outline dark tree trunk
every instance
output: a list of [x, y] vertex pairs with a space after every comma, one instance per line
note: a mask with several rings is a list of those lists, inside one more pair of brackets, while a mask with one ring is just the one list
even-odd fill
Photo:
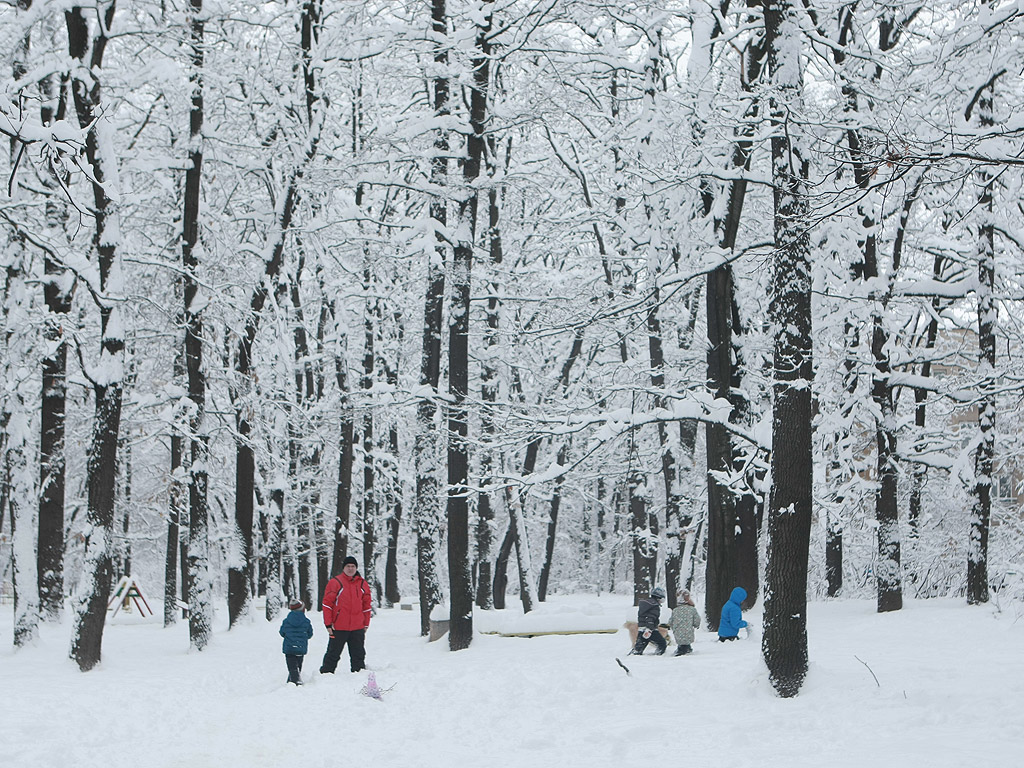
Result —
[[[388, 437], [388, 468], [389, 472], [387, 498], [388, 511], [384, 592], [385, 604], [389, 607], [399, 603], [401, 599], [398, 583], [398, 544], [403, 511], [402, 479], [400, 469], [400, 448], [398, 423], [393, 421], [389, 428]], [[392, 365], [385, 361], [384, 368], [385, 381], [393, 388], [397, 388], [399, 383], [398, 376], [399, 362], [397, 353]], [[394, 318], [398, 330], [397, 347], [401, 348], [404, 337], [404, 327], [401, 311], [395, 311]]]
[[483, 5], [477, 27], [469, 105], [469, 121], [471, 130], [467, 137], [463, 176], [468, 195], [459, 204], [459, 236], [453, 252], [453, 260], [449, 330], [449, 389], [448, 424], [449, 436], [448, 459], [448, 554], [451, 608], [449, 637], [451, 651], [469, 648], [473, 631], [473, 595], [469, 540], [469, 416], [466, 402], [469, 394], [469, 345], [471, 276], [480, 195], [476, 185], [483, 167], [490, 73], [490, 48], [489, 37], [494, 6], [492, 2]]
[[42, 400], [41, 404], [40, 467], [37, 575], [41, 613], [44, 618], [59, 619], [63, 607], [64, 589], [64, 560], [65, 444], [65, 425], [67, 358], [67, 345], [63, 328], [71, 308], [71, 295], [61, 287], [63, 271], [48, 254], [43, 265], [47, 280], [44, 285], [44, 295], [48, 313], [43, 332], [48, 352], [42, 362]]
[[[682, 549], [680, 545], [681, 527], [681, 498], [677, 484], [677, 462], [669, 437], [668, 424], [659, 420], [657, 427], [665, 497], [666, 533], [668, 544], [665, 561], [665, 586], [669, 608], [675, 608], [680, 587], [680, 570]], [[661, 302], [660, 286], [655, 282], [651, 292], [651, 299], [647, 314], [648, 346], [651, 369], [651, 384], [654, 391], [654, 406], [657, 411], [667, 408], [665, 393], [665, 366], [661, 323], [658, 313]]]
[[[122, 430], [118, 452], [123, 462], [124, 468], [123, 472], [122, 497], [118, 505], [121, 509], [120, 520], [121, 525], [118, 568], [114, 575], [130, 576], [132, 565], [132, 552], [130, 531], [132, 500], [131, 496], [132, 482], [132, 448], [130, 440], [126, 439], [128, 430]], [[128, 374], [126, 386], [126, 390], [130, 390], [134, 383], [134, 374]]]
[[[46, 350], [42, 363], [39, 505], [37, 575], [41, 614], [43, 618], [58, 619], [62, 614], [64, 595], [64, 513], [66, 478], [65, 431], [66, 427], [67, 363], [68, 346], [64, 330], [72, 305], [72, 295], [65, 280], [67, 272], [51, 253], [44, 253], [44, 297], [47, 313], [42, 333]], [[67, 221], [67, 206], [58, 202], [60, 185], [67, 186], [68, 178], [54, 175], [43, 179], [47, 187], [56, 194], [46, 204], [47, 227], [54, 231], [62, 229]], [[49, 100], [52, 96], [53, 77], [46, 77], [39, 84], [45, 100], [41, 108], [41, 123], [45, 126], [66, 118], [67, 104], [66, 89], [61, 88], [55, 111]]]
[[[179, 433], [173, 432], [170, 439], [170, 473], [167, 537], [165, 560], [164, 602], [164, 627], [169, 626], [177, 622], [177, 608], [178, 586], [177, 572], [178, 566], [178, 553], [180, 542], [180, 525], [186, 498], [186, 487], [182, 479], [184, 471], [182, 462], [183, 456], [184, 439]], [[182, 357], [177, 355], [175, 363], [175, 377], [180, 381], [185, 375]]]
[[347, 556], [352, 489], [352, 472], [354, 457], [354, 426], [351, 409], [348, 402], [348, 387], [344, 353], [339, 353], [335, 359], [336, 374], [339, 391], [341, 395], [340, 412], [341, 425], [339, 444], [340, 454], [338, 470], [336, 507], [334, 527], [334, 542], [331, 569], [331, 573], [336, 574], [341, 572], [344, 558]]
[[827, 522], [825, 560], [827, 591], [828, 597], [839, 597], [843, 584], [843, 532], [839, 524], [830, 516]]
[[308, 606], [316, 605], [321, 589], [319, 581], [321, 553], [318, 534], [318, 495], [316, 488], [320, 458], [320, 450], [315, 436], [301, 432], [298, 425], [308, 423], [316, 409], [322, 388], [318, 383], [306, 328], [300, 289], [305, 263], [304, 253], [300, 245], [295, 270], [289, 281], [288, 294], [294, 316], [293, 320], [295, 408], [302, 418], [292, 418], [289, 423], [290, 458], [293, 464], [291, 478], [298, 505], [299, 598]]
[[878, 488], [876, 494], [877, 547], [878, 557], [875, 568], [877, 581], [877, 611], [884, 612], [902, 609], [902, 577], [897, 495], [897, 468], [895, 412], [891, 388], [888, 377], [890, 371], [887, 353], [885, 349], [888, 339], [880, 317], [876, 315], [873, 322], [872, 351], [875, 364], [875, 372], [872, 384], [872, 397], [881, 412], [876, 431]]
[[508, 580], [507, 575], [507, 565], [514, 543], [514, 522], [510, 514], [510, 521], [502, 540], [495, 563], [493, 578], [493, 587], [492, 591], [494, 608], [501, 610], [506, 607], [505, 599]]
[[[827, 591], [828, 597], [839, 597], [843, 587], [843, 540], [844, 528], [842, 518], [830, 510], [826, 523], [826, 571]], [[859, 365], [856, 351], [860, 344], [860, 332], [857, 324], [847, 321], [844, 328], [845, 359], [843, 363], [844, 369], [844, 388], [849, 402], [843, 406], [843, 414], [848, 417], [853, 407], [853, 401], [857, 390]], [[836, 453], [841, 453], [849, 445], [851, 438], [850, 431], [844, 427], [837, 437]], [[854, 263], [851, 273], [851, 279], [860, 280], [863, 272], [863, 262]], [[842, 505], [844, 498], [841, 494], [835, 497], [836, 506]], [[841, 463], [837, 461], [831, 462], [839, 471], [843, 471]], [[845, 478], [839, 477], [836, 482], [842, 483]]]
[[267, 581], [265, 615], [268, 621], [275, 619], [283, 608], [285, 591], [284, 573], [285, 522], [284, 488], [274, 487], [270, 494], [270, 510], [268, 514], [269, 534], [267, 549]]
[[[995, 340], [998, 311], [994, 293], [995, 267], [993, 186], [996, 178], [989, 170], [977, 173], [981, 191], [978, 208], [981, 219], [979, 228], [977, 268], [979, 367], [981, 377], [978, 410], [979, 443], [975, 455], [967, 565], [967, 602], [972, 605], [986, 603], [989, 599], [988, 568], [988, 549], [996, 433], [997, 388]], [[993, 127], [993, 86], [989, 86], [978, 102], [981, 126], [984, 131]]]
[[[722, 425], [708, 424], [705, 431], [707, 451], [708, 520], [705, 611], [709, 630], [717, 630], [721, 609], [734, 587], [741, 586], [748, 592], [744, 607], [752, 607], [758, 595], [757, 530], [751, 527], [751, 508], [756, 509], [756, 501], [747, 487], [737, 493], [722, 484], [722, 478], [739, 468], [741, 458], [727, 429]], [[742, 424], [748, 419], [749, 405], [742, 392], [743, 354], [737, 335], [741, 332], [731, 265], [725, 262], [707, 275], [706, 304], [708, 332], [707, 368], [709, 389], [719, 398], [728, 400], [733, 407], [729, 422]], [[727, 252], [735, 248], [748, 183], [742, 176], [728, 186], [725, 218], [714, 221], [720, 247]], [[753, 99], [733, 145], [732, 166], [735, 171], [749, 170], [754, 134], [759, 114], [759, 102]], [[765, 46], [754, 43], [744, 55], [742, 85], [746, 91], [760, 78], [766, 54]], [[705, 184], [704, 215], [711, 215], [714, 203], [711, 187]]]
[[392, 606], [399, 603], [401, 599], [398, 583], [398, 544], [403, 510], [401, 490], [401, 480], [397, 466], [399, 446], [399, 438], [397, 426], [393, 425], [389, 431], [389, 447], [393, 464], [392, 483], [392, 489], [388, 496], [389, 502], [389, 512], [387, 522], [387, 532], [384, 594], [387, 606]]
[[783, 698], [797, 695], [807, 671], [806, 592], [812, 509], [812, 384], [813, 380], [810, 247], [807, 224], [807, 165], [800, 137], [788, 120], [791, 109], [799, 113], [802, 87], [797, 12], [786, 0], [778, 0], [764, 9], [768, 65], [771, 75], [770, 111], [773, 133], [771, 140], [775, 215], [775, 252], [770, 293], [769, 315], [775, 340], [774, 355], [774, 403], [771, 464], [773, 483], [769, 501], [766, 589], [762, 651], [773, 687]]
[[[923, 504], [923, 496], [928, 474], [927, 465], [919, 462], [912, 470], [911, 491], [908, 509], [908, 533], [911, 543], [918, 538]], [[942, 303], [937, 299], [933, 299], [931, 315], [926, 331], [924, 345], [925, 350], [931, 351], [935, 348], [938, 332], [938, 318]], [[927, 424], [927, 390], [918, 387], [915, 391], [915, 426], [922, 432]], [[933, 279], [939, 282], [942, 278], [944, 260], [941, 255], [934, 258]], [[921, 366], [920, 375], [925, 379], [931, 378], [932, 370], [932, 361], [926, 358]]]
[[[732, 459], [732, 443], [725, 425], [708, 423], [705, 430], [708, 477], [707, 484], [708, 512], [708, 548], [705, 583], [705, 608], [708, 630], [717, 631], [721, 609], [737, 582], [738, 569], [735, 542], [735, 496], [719, 479], [723, 474], [730, 475]], [[716, 398], [728, 399], [734, 376], [732, 366], [732, 319], [731, 306], [733, 287], [730, 265], [723, 265], [708, 274], [706, 291], [708, 340], [707, 354], [708, 364], [708, 385]]]
[[[696, 541], [695, 509], [697, 502], [694, 492], [694, 479], [696, 472], [696, 449], [698, 422], [692, 419], [684, 419], [679, 422], [679, 439], [681, 463], [679, 480], [681, 489], [677, 542], [677, 561], [678, 565], [677, 592], [683, 589], [691, 590], [697, 550], [695, 545]], [[679, 338], [679, 347], [684, 350], [690, 350], [694, 342], [698, 309], [701, 298], [701, 287], [698, 283], [697, 288], [687, 297], [688, 319], [684, 331]], [[666, 562], [667, 572], [670, 564]]]
[[[555, 480], [550, 506], [545, 549], [545, 557], [541, 570], [538, 583], [538, 601], [543, 603], [546, 599], [548, 586], [552, 565], [557, 532], [558, 515], [560, 510], [563, 476], [559, 475]], [[566, 466], [568, 446], [566, 443], [560, 448], [556, 458], [556, 465], [561, 466]]]
[[[189, 420], [190, 469], [189, 474], [189, 511], [190, 531], [189, 560], [190, 573], [189, 618], [191, 644], [198, 650], [204, 649], [212, 637], [213, 599], [208, 560], [208, 438], [205, 433], [205, 402], [206, 382], [203, 367], [203, 332], [202, 301], [199, 296], [198, 260], [196, 254], [199, 241], [199, 224], [203, 154], [204, 90], [204, 28], [202, 0], [189, 0], [189, 28], [191, 103], [189, 133], [189, 165], [185, 175], [182, 250], [184, 290], [185, 355], [189, 398], [193, 405]], [[231, 625], [237, 618], [237, 613], [229, 611]]]
[[[498, 189], [492, 188], [489, 193], [488, 219], [489, 223], [487, 235], [489, 244], [491, 275], [486, 314], [485, 347], [481, 373], [481, 397], [484, 405], [481, 415], [481, 426], [484, 442], [480, 455], [481, 484], [486, 487], [493, 483], [494, 454], [492, 449], [486, 446], [492, 443], [496, 430], [490, 409], [496, 404], [499, 387], [497, 365], [500, 320], [498, 295], [500, 287], [497, 277], [497, 269], [504, 259], [499, 221], [500, 214]], [[484, 491], [477, 496], [477, 582], [476, 605], [484, 610], [496, 607], [493, 581], [495, 576], [491, 561], [494, 538], [493, 528], [495, 513], [490, 492]], [[494, 147], [492, 143], [488, 166], [491, 178], [495, 176]], [[504, 608], [504, 594], [502, 590], [501, 601]]]
[[[379, 585], [376, 573], [376, 522], [378, 511], [375, 483], [374, 417], [372, 408], [367, 408], [364, 413], [362, 423], [363, 473], [361, 520], [363, 575], [374, 593], [379, 594]], [[369, 268], [364, 267], [363, 286], [366, 297], [363, 317], [364, 335], [363, 373], [361, 381], [361, 387], [368, 402], [372, 396], [372, 392], [375, 381], [375, 323], [379, 311], [376, 300], [371, 297], [375, 291]]]
[[[653, 534], [649, 526], [650, 521], [647, 505], [647, 500], [642, 490], [644, 476], [634, 468], [627, 477], [630, 519], [630, 537], [632, 544], [633, 579], [634, 591], [634, 606], [640, 599], [649, 595], [654, 585], [654, 579], [650, 568], [652, 548], [656, 562], [656, 547], [652, 547], [651, 540]], [[632, 446], [630, 450], [632, 455], [634, 451]], [[635, 455], [630, 459], [635, 462]]]
[[[101, 659], [102, 636], [113, 573], [112, 549], [118, 438], [121, 418], [123, 369], [125, 352], [117, 302], [108, 302], [100, 307], [101, 354], [117, 366], [118, 374], [107, 373], [102, 382], [94, 382], [95, 414], [92, 438], [87, 461], [87, 525], [83, 587], [77, 602], [71, 656], [83, 671], [91, 670]], [[76, 72], [85, 73], [87, 80], [75, 78], [72, 84], [74, 100], [80, 128], [87, 130], [86, 156], [93, 174], [92, 184], [95, 228], [93, 246], [97, 256], [101, 292], [108, 291], [111, 274], [120, 269], [117, 240], [107, 236], [107, 227], [117, 231], [118, 215], [104, 185], [113, 170], [103, 166], [109, 157], [101, 146], [97, 117], [102, 106], [99, 76], [116, 4], [112, 3], [105, 9], [95, 37], [90, 39], [89, 24], [79, 6], [65, 12], [70, 55], [77, 63]]]
[[440, 377], [442, 329], [445, 282], [446, 243], [442, 233], [447, 226], [447, 200], [441, 193], [447, 185], [449, 142], [447, 128], [443, 125], [450, 113], [447, 41], [448, 34], [446, 0], [431, 0], [435, 74], [432, 80], [434, 114], [440, 125], [436, 130], [431, 161], [431, 185], [439, 192], [430, 200], [429, 215], [436, 229], [435, 252], [428, 257], [426, 298], [424, 308], [423, 338], [419, 384], [430, 392], [418, 402], [416, 433], [414, 447], [416, 474], [416, 509], [417, 563], [421, 627], [421, 635], [428, 635], [430, 613], [442, 600], [436, 561], [441, 526], [440, 511], [440, 485], [437, 470], [440, 460], [436, 448], [435, 405]]

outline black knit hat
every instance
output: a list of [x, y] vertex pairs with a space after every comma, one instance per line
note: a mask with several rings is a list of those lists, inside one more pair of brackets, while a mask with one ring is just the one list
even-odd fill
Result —
[[344, 559], [343, 563], [343, 567], [350, 565], [358, 565], [357, 561], [353, 556], [349, 556]]

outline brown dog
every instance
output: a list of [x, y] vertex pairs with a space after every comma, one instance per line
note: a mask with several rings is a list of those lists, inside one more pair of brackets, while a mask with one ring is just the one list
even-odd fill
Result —
[[[626, 621], [623, 626], [626, 628], [630, 636], [630, 649], [634, 648], [636, 644], [639, 628], [637, 621]], [[659, 624], [658, 630], [667, 641], [670, 629], [668, 625], [664, 624]]]

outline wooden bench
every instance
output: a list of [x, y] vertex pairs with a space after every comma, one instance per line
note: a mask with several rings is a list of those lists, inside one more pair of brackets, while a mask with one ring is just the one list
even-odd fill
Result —
[[585, 629], [583, 630], [542, 630], [515, 632], [491, 631], [480, 632], [481, 634], [490, 635], [495, 635], [503, 637], [523, 637], [530, 638], [540, 636], [563, 635], [594, 634], [614, 634], [618, 632], [618, 629]]

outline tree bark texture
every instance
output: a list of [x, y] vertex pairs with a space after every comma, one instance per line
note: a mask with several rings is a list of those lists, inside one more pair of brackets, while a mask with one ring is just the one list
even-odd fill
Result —
[[806, 198], [808, 167], [798, 126], [790, 123], [790, 115], [801, 106], [800, 31], [797, 10], [786, 0], [772, 0], [763, 7], [772, 93], [770, 100], [775, 221], [775, 247], [769, 311], [775, 343], [773, 359], [775, 404], [772, 423], [772, 485], [769, 504], [766, 592], [762, 649], [773, 687], [784, 698], [798, 693], [807, 671], [806, 591], [812, 508], [812, 412], [811, 389], [813, 379], [809, 224]]

